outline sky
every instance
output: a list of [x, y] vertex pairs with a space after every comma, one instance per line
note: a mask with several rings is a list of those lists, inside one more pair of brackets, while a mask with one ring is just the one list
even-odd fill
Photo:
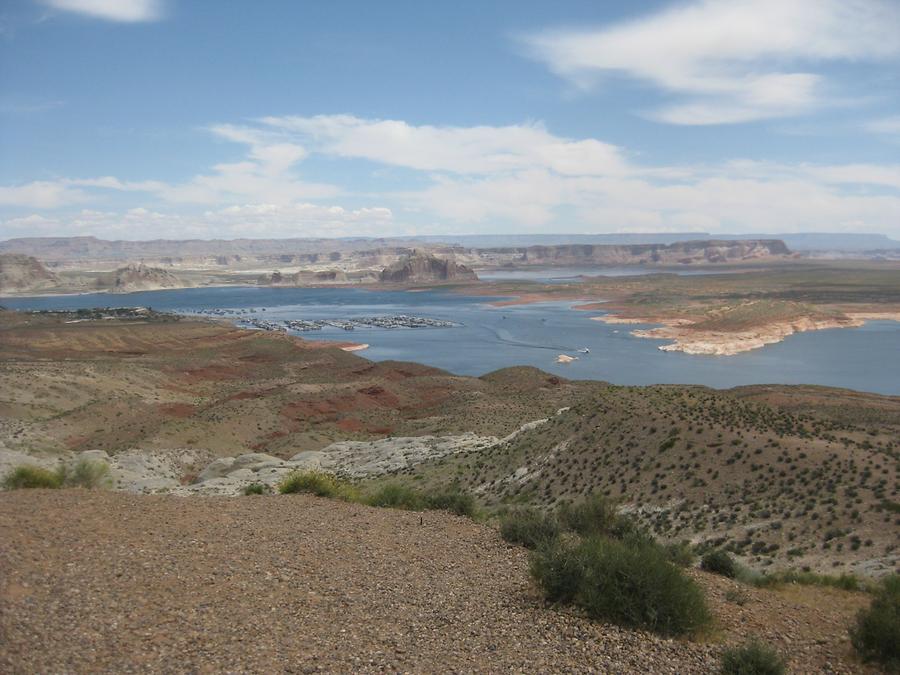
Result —
[[900, 0], [507, 1], [335, 0], [324, 2], [285, 0], [5, 0], [0, 3], [0, 238], [90, 235], [110, 239], [359, 236], [526, 233], [704, 232], [716, 233], [871, 232], [900, 237]]

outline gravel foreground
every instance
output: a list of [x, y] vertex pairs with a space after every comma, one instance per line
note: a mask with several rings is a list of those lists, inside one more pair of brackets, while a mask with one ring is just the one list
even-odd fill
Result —
[[746, 602], [732, 612], [721, 598], [734, 583], [701, 575], [715, 613], [720, 619], [719, 635], [705, 643], [671, 640], [588, 621], [570, 612], [544, 607], [529, 580], [525, 550], [505, 544], [493, 529], [443, 512], [414, 513], [372, 508], [301, 495], [234, 498], [137, 495], [108, 492], [25, 490], [0, 494], [0, 671], [7, 673], [44, 672], [260, 672], [567, 672], [686, 673], [715, 671], [722, 644], [745, 638], [749, 627], [790, 652], [794, 672], [862, 672], [849, 653], [845, 628], [861, 600], [841, 598], [814, 609], [768, 592], [746, 589]]

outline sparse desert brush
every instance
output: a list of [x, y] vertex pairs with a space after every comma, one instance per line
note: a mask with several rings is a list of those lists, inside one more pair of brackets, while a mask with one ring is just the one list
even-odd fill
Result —
[[2, 482], [4, 489], [11, 490], [17, 489], [40, 488], [54, 489], [62, 487], [65, 477], [65, 471], [61, 468], [55, 471], [32, 465], [23, 465], [15, 468], [6, 475]]
[[64, 479], [65, 486], [79, 487], [90, 489], [109, 487], [111, 484], [110, 469], [109, 465], [105, 462], [97, 460], [81, 459], [72, 467], [65, 472]]
[[287, 475], [278, 485], [278, 490], [280, 494], [309, 493], [317, 496], [340, 499], [346, 501], [359, 501], [359, 495], [356, 487], [346, 481], [342, 480], [331, 474], [319, 471], [308, 470], [310, 471], [295, 471]]
[[855, 625], [850, 632], [852, 643], [865, 661], [876, 661], [892, 672], [900, 672], [900, 576], [894, 574], [884, 579], [875, 594], [870, 607], [860, 612]]
[[849, 591], [857, 591], [868, 590], [868, 584], [852, 574], [829, 575], [803, 571], [787, 570], [768, 574], [759, 574], [748, 581], [754, 585], [760, 587], [770, 587], [785, 584], [798, 584], [803, 585], [826, 586]]
[[722, 655], [719, 673], [723, 675], [782, 675], [785, 671], [784, 661], [775, 649], [756, 640], [751, 640], [742, 645], [726, 649]]
[[427, 507], [425, 497], [418, 491], [408, 486], [397, 483], [392, 483], [380, 487], [365, 500], [370, 506], [396, 508], [411, 510], [422, 510]]
[[700, 587], [667, 559], [660, 546], [629, 543], [605, 538], [591, 537], [577, 544], [560, 540], [532, 554], [531, 571], [548, 599], [573, 603], [584, 609], [591, 618], [607, 620], [626, 627], [647, 629], [663, 635], [682, 635], [695, 633], [708, 625], [712, 619]]
[[687, 541], [681, 541], [683, 542], [671, 543], [665, 546], [666, 555], [669, 560], [680, 567], [689, 567], [694, 564], [696, 558], [696, 554], [692, 545]]
[[425, 502], [428, 509], [448, 511], [457, 515], [473, 518], [477, 515], [477, 507], [474, 498], [470, 494], [459, 491], [445, 491], [441, 492], [429, 493], [425, 495]]
[[535, 508], [518, 508], [507, 512], [501, 517], [500, 526], [500, 532], [503, 539], [510, 543], [519, 544], [530, 549], [537, 549], [552, 542], [559, 536], [560, 528], [556, 518], [552, 515]]
[[244, 487], [242, 492], [244, 496], [257, 495], [261, 495], [266, 494], [269, 490], [267, 486], [261, 483], [253, 483]]
[[735, 578], [738, 573], [738, 568], [733, 558], [725, 550], [717, 549], [702, 555], [700, 567], [706, 571], [730, 578]]

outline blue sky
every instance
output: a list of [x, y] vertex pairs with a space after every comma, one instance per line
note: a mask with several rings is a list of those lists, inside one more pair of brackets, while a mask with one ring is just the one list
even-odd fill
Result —
[[90, 234], [107, 238], [327, 236], [527, 232], [755, 232], [828, 231], [900, 233], [900, 3], [892, 0], [697, 0], [682, 2], [334, 2], [171, 0], [7, 0], [0, 8], [0, 237]]

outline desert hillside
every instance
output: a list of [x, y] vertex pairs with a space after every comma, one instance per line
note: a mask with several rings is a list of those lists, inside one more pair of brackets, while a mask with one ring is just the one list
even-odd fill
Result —
[[810, 568], [819, 572], [882, 576], [898, 564], [896, 453], [900, 436], [900, 399], [820, 387], [747, 387], [725, 392], [696, 386], [619, 387], [592, 381], [569, 381], [529, 368], [509, 368], [478, 378], [457, 376], [422, 365], [394, 362], [374, 363], [335, 346], [213, 322], [128, 310], [120, 314], [0, 314], [1, 466], [7, 469], [25, 460], [48, 465], [86, 451], [107, 453], [123, 489], [236, 495], [252, 479], [274, 484], [294, 468], [323, 468], [366, 481], [410, 480], [423, 485], [456, 485], [471, 492], [490, 510], [526, 503], [546, 508], [598, 491], [619, 501], [666, 541], [688, 540], [701, 547], [724, 546], [757, 570]]
[[868, 602], [863, 594], [826, 589], [759, 590], [701, 572], [693, 573], [706, 591], [717, 623], [716, 634], [694, 641], [673, 640], [588, 620], [571, 611], [545, 605], [529, 579], [526, 550], [504, 543], [493, 528], [441, 512], [416, 513], [373, 508], [303, 495], [226, 498], [184, 498], [102, 492], [25, 490], [0, 494], [0, 635], [0, 670], [7, 672], [163, 671], [426, 672], [711, 672], [723, 648], [753, 635], [772, 643], [787, 657], [793, 672], [867, 672], [851, 653], [847, 632], [856, 611]]
[[13, 292], [19, 292], [25, 290], [38, 290], [51, 288], [59, 283], [58, 277], [47, 269], [43, 264], [34, 257], [18, 254], [0, 254], [0, 293]]

